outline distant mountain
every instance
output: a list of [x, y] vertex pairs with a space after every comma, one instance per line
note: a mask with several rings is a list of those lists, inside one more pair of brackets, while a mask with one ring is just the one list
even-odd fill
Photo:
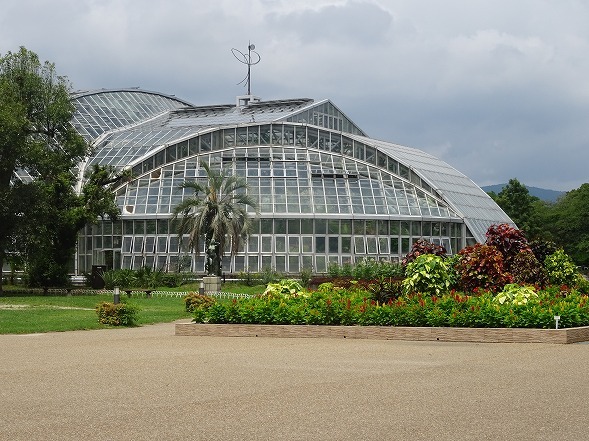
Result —
[[[538, 187], [525, 186], [528, 190], [530, 195], [537, 197], [542, 200], [548, 202], [556, 202], [559, 197], [563, 196], [566, 192], [547, 189], [537, 188]], [[480, 187], [486, 192], [494, 192], [498, 194], [507, 184], [498, 184]]]

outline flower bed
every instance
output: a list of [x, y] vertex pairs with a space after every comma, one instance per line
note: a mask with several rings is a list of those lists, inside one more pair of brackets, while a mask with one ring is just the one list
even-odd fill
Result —
[[556, 327], [555, 316], [559, 316], [559, 328], [589, 327], [589, 303], [587, 295], [563, 288], [550, 288], [530, 295], [531, 288], [511, 285], [497, 295], [490, 292], [477, 292], [472, 295], [456, 292], [440, 295], [406, 294], [384, 302], [376, 301], [367, 291], [339, 288], [323, 284], [321, 289], [313, 292], [268, 292], [260, 296], [238, 300], [209, 302], [206, 307], [194, 309], [195, 323], [229, 324], [296, 325], [381, 326], [412, 327], [506, 328], [522, 328], [551, 329]]

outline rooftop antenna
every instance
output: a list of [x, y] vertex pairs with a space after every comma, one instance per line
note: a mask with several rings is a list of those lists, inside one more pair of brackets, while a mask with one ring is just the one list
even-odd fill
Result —
[[233, 48], [232, 47], [231, 51], [235, 58], [242, 63], [247, 65], [248, 68], [246, 77], [241, 81], [237, 85], [244, 83], [244, 88], [247, 83], [247, 95], [251, 95], [251, 66], [259, 63], [261, 59], [260, 55], [255, 51], [255, 45], [248, 41], [248, 50], [247, 54], [244, 53], [237, 49]]

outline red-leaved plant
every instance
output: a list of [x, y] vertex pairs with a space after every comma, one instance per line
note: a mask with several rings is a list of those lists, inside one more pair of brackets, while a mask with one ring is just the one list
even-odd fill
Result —
[[402, 264], [404, 267], [415, 260], [419, 256], [423, 254], [431, 254], [445, 258], [446, 256], [446, 250], [443, 246], [437, 245], [422, 238], [421, 238], [414, 242], [411, 251], [406, 255], [402, 261]]
[[473, 293], [479, 288], [495, 292], [501, 289], [507, 284], [512, 282], [512, 276], [504, 270], [504, 261], [502, 253], [494, 246], [478, 243], [473, 246], [467, 247], [460, 251], [458, 261], [455, 265], [455, 269], [457, 273], [459, 286], [467, 292]]
[[503, 257], [507, 261], [513, 258], [521, 251], [530, 249], [527, 239], [522, 231], [508, 224], [494, 224], [489, 227], [486, 233], [486, 245], [493, 246], [502, 253]]

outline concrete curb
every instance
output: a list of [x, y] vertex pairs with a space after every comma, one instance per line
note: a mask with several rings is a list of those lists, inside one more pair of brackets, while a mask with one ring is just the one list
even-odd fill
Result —
[[583, 327], [563, 329], [488, 328], [462, 328], [416, 327], [357, 326], [284, 325], [228, 324], [212, 324], [176, 323], [175, 328], [175, 336], [208, 336], [231, 337], [265, 337], [288, 338], [342, 338], [365, 339], [456, 342], [505, 343], [537, 343], [568, 344], [589, 341], [589, 326]]

